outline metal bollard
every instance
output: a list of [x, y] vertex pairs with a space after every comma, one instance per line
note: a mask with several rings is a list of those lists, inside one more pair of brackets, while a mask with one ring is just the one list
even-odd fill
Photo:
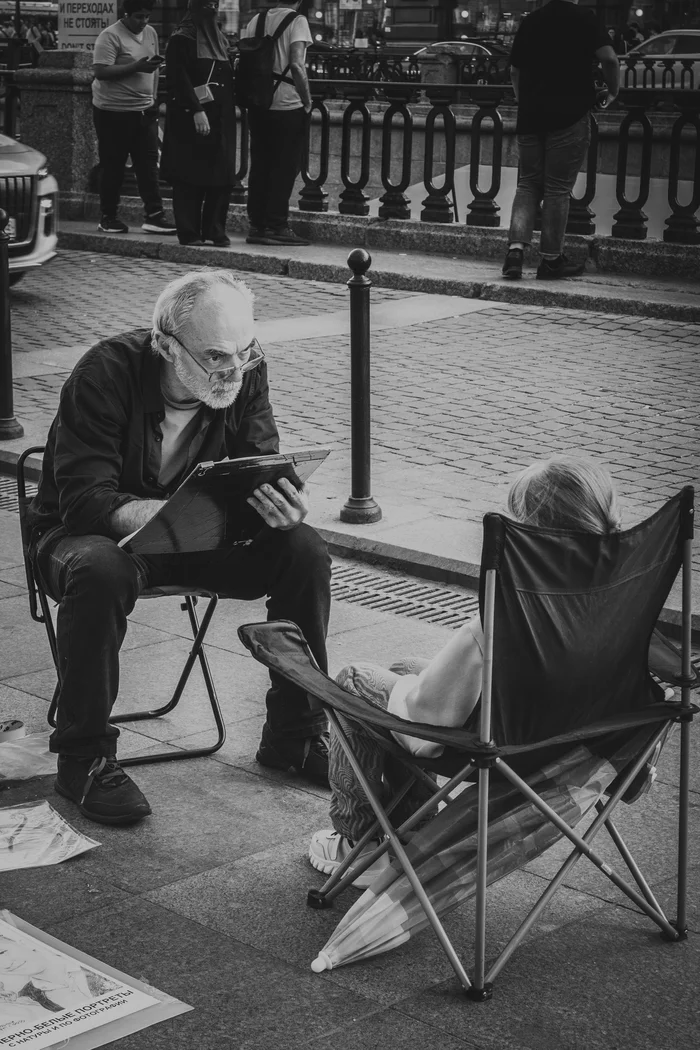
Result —
[[11, 335], [11, 314], [9, 284], [9, 263], [8, 248], [10, 237], [7, 231], [8, 214], [0, 208], [0, 440], [14, 439], [23, 436], [24, 430], [14, 416], [13, 397], [12, 344]]
[[361, 524], [377, 522], [382, 518], [381, 509], [371, 495], [370, 476], [371, 447], [370, 442], [370, 294], [371, 282], [365, 275], [371, 264], [371, 256], [363, 249], [354, 249], [348, 257], [347, 262], [354, 275], [347, 283], [350, 291], [351, 383], [351, 429], [352, 493], [340, 512], [341, 520], [350, 523]]

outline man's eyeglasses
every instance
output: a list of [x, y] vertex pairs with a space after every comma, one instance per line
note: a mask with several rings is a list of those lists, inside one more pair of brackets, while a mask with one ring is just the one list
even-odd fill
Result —
[[220, 368], [208, 369], [201, 363], [180, 339], [168, 333], [160, 333], [167, 338], [173, 339], [187, 354], [195, 364], [208, 378], [209, 383], [237, 371], [243, 374], [257, 367], [265, 358], [264, 352], [256, 337], [248, 346], [234, 356], [237, 363], [233, 365]]

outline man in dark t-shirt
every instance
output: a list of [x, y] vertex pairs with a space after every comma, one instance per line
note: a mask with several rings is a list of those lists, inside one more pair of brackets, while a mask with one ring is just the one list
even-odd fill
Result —
[[504, 277], [519, 278], [522, 273], [523, 251], [531, 240], [538, 203], [542, 202], [541, 262], [537, 271], [537, 278], [555, 279], [578, 275], [583, 269], [568, 263], [562, 251], [572, 189], [588, 148], [590, 136], [590, 112], [596, 101], [593, 72], [595, 58], [599, 60], [608, 93], [600, 104], [605, 107], [616, 97], [619, 87], [619, 64], [607, 32], [598, 28], [593, 11], [576, 7], [578, 0], [551, 0], [548, 4], [524, 18], [516, 35], [511, 52], [511, 77], [518, 106], [516, 130], [520, 168], [509, 233], [509, 247], [503, 269]]

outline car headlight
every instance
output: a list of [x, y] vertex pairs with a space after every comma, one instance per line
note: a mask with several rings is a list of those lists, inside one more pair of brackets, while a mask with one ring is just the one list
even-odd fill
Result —
[[45, 166], [38, 169], [36, 176], [39, 179], [43, 179], [47, 178], [49, 174], [49, 170], [47, 166]]

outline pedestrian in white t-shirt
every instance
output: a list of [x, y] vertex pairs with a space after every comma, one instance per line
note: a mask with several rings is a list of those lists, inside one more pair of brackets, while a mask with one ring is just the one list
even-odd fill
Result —
[[165, 219], [158, 177], [158, 111], [156, 101], [158, 68], [160, 61], [157, 32], [148, 24], [155, 0], [125, 0], [123, 18], [100, 33], [94, 47], [93, 115], [97, 135], [100, 166], [100, 194], [102, 215], [98, 230], [111, 233], [128, 233], [128, 227], [117, 216], [121, 189], [127, 160], [130, 155], [145, 211], [144, 231], [155, 233], [175, 234], [175, 227]]
[[[290, 14], [297, 13], [275, 43], [274, 73], [283, 76], [276, 87], [271, 108], [265, 109], [249, 106], [248, 114], [250, 137], [250, 170], [248, 184], [248, 214], [250, 225], [247, 243], [305, 245], [310, 243], [296, 234], [289, 228], [289, 202], [300, 167], [308, 114], [312, 105], [305, 65], [305, 50], [312, 40], [307, 18], [299, 11], [306, 6], [306, 0], [292, 3], [280, 1], [265, 13], [265, 35], [273, 35], [275, 30]], [[259, 15], [255, 15], [241, 34], [242, 38], [254, 37]]]

